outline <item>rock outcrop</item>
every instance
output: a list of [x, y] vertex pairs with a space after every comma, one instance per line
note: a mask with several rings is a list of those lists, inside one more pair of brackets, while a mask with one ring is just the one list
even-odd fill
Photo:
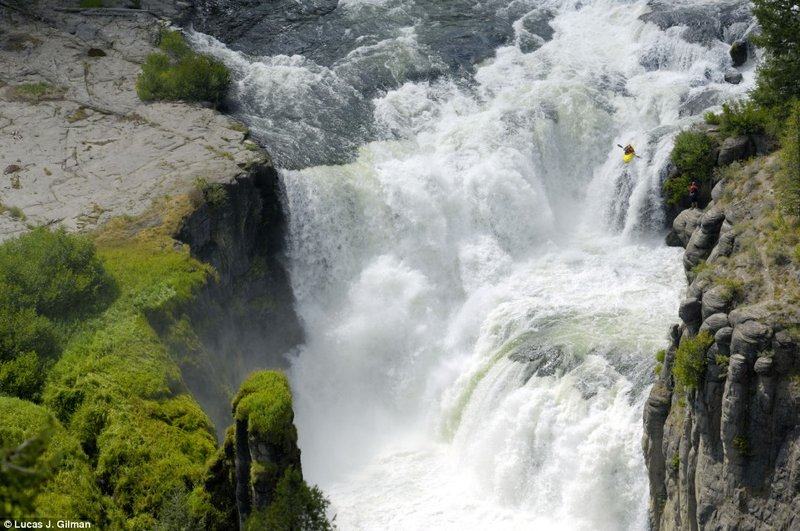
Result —
[[[650, 525], [653, 530], [694, 529], [800, 529], [800, 382], [800, 350], [798, 346], [798, 271], [783, 255], [790, 247], [773, 223], [775, 157], [755, 160], [746, 166], [728, 171], [725, 183], [717, 185], [714, 199], [700, 216], [699, 210], [685, 211], [675, 219], [671, 239], [685, 246], [684, 263], [690, 284], [679, 312], [681, 323], [671, 327], [671, 342], [644, 410], [643, 446], [650, 486]], [[677, 358], [691, 355], [690, 346], [702, 345], [696, 364], [701, 367], [697, 382], [681, 380], [674, 369]]]
[[[228, 514], [228, 519], [237, 522], [240, 529], [244, 529], [246, 521], [251, 514], [268, 508], [275, 499], [276, 488], [282, 477], [290, 471], [301, 474], [300, 450], [297, 445], [297, 433], [293, 423], [292, 397], [286, 377], [281, 373], [273, 371], [262, 371], [253, 374], [244, 382], [233, 402], [234, 425], [229, 428], [223, 445], [212, 467], [206, 488], [217, 501], [217, 506]], [[235, 511], [228, 510], [234, 500]]]
[[160, 30], [168, 23], [156, 15], [180, 12], [179, 2], [148, 2], [155, 11], [126, 9], [65, 10], [63, 1], [41, 0], [37, 2], [0, 2], [0, 167], [6, 170], [0, 177], [0, 201], [5, 207], [0, 215], [0, 239], [4, 239], [38, 225], [59, 225], [71, 230], [91, 230], [114, 216], [142, 214], [157, 198], [190, 192], [200, 179], [213, 183], [233, 183], [255, 164], [271, 164], [261, 149], [247, 139], [246, 128], [211, 109], [179, 103], [142, 104], [135, 93], [135, 82], [146, 55], [152, 51]]

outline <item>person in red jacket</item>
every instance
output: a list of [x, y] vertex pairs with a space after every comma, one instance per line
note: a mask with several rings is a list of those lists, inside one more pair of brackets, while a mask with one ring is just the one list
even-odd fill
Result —
[[697, 208], [698, 204], [698, 199], [699, 187], [696, 181], [692, 181], [688, 188], [689, 196], [691, 204], [691, 208]]

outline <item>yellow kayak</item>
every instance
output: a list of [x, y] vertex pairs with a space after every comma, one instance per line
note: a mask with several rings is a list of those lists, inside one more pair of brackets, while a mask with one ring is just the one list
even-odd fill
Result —
[[627, 154], [623, 154], [623, 161], [626, 163], [628, 163], [632, 161], [635, 157], [636, 156], [635, 153], [625, 153]]

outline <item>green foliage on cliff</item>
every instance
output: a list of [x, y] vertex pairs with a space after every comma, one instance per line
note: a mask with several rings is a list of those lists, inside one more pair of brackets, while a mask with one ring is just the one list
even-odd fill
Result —
[[51, 232], [41, 228], [0, 245], [0, 290], [3, 294], [0, 304], [0, 394], [15, 396], [37, 401], [49, 369], [59, 352], [61, 340], [76, 317], [95, 312], [101, 308], [113, 294], [113, 282], [104, 270], [90, 241], [86, 238], [69, 235], [62, 231]]
[[146, 101], [159, 100], [207, 101], [218, 106], [224, 98], [231, 81], [230, 73], [223, 63], [207, 55], [193, 52], [179, 31], [168, 31], [162, 33], [159, 46], [163, 52], [156, 52], [149, 54], [135, 85], [139, 98]]
[[797, 2], [790, 0], [753, 0], [753, 12], [757, 19], [761, 28], [760, 34], [753, 41], [766, 52], [758, 72], [758, 83], [753, 95], [754, 100], [762, 106], [779, 109], [787, 109], [793, 99], [800, 98], [800, 15]]
[[290, 466], [285, 471], [276, 488], [274, 501], [265, 510], [254, 512], [248, 519], [245, 526], [245, 531], [328, 531], [334, 529], [326, 515], [326, 510], [329, 504], [318, 487], [309, 487], [303, 479], [301, 473]]
[[[751, 100], [743, 102], [738, 101], [722, 104], [722, 114], [716, 115], [710, 114], [715, 117], [721, 133], [725, 137], [756, 134], [763, 133], [769, 129], [773, 120], [772, 115], [769, 110], [759, 105]], [[707, 122], [710, 115], [706, 115]]]
[[[40, 229], [0, 246], [0, 286], [13, 296], [0, 300], [0, 389], [19, 398], [0, 398], [0, 451], [4, 512], [29, 518], [54, 516], [88, 520], [102, 528], [151, 529], [180, 520], [184, 528], [221, 528], [227, 517], [214, 505], [204, 487], [208, 474], [206, 464], [217, 452], [211, 422], [185, 388], [175, 358], [175, 342], [197, 340], [191, 329], [172, 334], [173, 329], [187, 326], [184, 309], [212, 276], [212, 270], [190, 257], [187, 248], [177, 248], [170, 236], [179, 213], [162, 208], [158, 213], [162, 226], [147, 220], [117, 220], [95, 237], [96, 247], [86, 238]], [[20, 398], [42, 400], [39, 406]]]
[[288, 381], [283, 373], [275, 371], [262, 371], [251, 374], [242, 385], [233, 403], [236, 419], [247, 421], [249, 432], [271, 443], [281, 443], [285, 441], [296, 443], [296, 430], [293, 424], [292, 396]]
[[792, 106], [782, 139], [783, 150], [781, 154], [781, 169], [778, 176], [778, 189], [783, 210], [791, 215], [800, 217], [800, 100]]
[[66, 515], [73, 518], [89, 520], [99, 526], [106, 524], [105, 513], [105, 501], [99, 488], [94, 482], [91, 468], [76, 439], [67, 432], [46, 408], [16, 398], [0, 397], [0, 493], [0, 511], [3, 518], [29, 518], [35, 515], [47, 516]]
[[706, 365], [705, 353], [714, 341], [710, 333], [703, 331], [696, 336], [691, 338], [686, 338], [681, 341], [676, 352], [674, 362], [672, 368], [672, 372], [676, 382], [686, 389], [693, 389], [698, 386]]
[[713, 139], [704, 133], [693, 131], [683, 131], [677, 135], [671, 157], [671, 159], [680, 174], [664, 182], [664, 186], [667, 202], [672, 205], [677, 205], [688, 193], [688, 187], [693, 180], [702, 183], [708, 180], [715, 164], [714, 153], [715, 144]]

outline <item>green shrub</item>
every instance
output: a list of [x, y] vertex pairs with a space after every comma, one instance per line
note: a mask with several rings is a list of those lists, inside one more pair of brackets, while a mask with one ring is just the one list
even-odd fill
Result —
[[171, 31], [162, 31], [159, 36], [158, 47], [174, 59], [179, 59], [193, 53], [191, 49], [180, 31], [176, 30]]
[[40, 228], [18, 238], [0, 244], [0, 290], [5, 295], [0, 301], [0, 394], [16, 396], [37, 402], [49, 368], [53, 363], [59, 351], [59, 325], [73, 316], [95, 310], [102, 302], [102, 296], [110, 294], [112, 284], [95, 253], [93, 245], [85, 238], [69, 235], [62, 231], [53, 232]]
[[800, 35], [800, 18], [797, 11], [797, 2], [782, 0], [753, 0], [753, 12], [757, 19], [761, 30], [760, 35], [754, 38], [754, 43], [764, 49], [765, 55], [759, 67], [757, 88], [753, 91], [753, 98], [761, 105], [784, 111], [793, 98], [800, 98]]
[[40, 392], [44, 382], [46, 370], [37, 353], [31, 351], [21, 353], [9, 360], [0, 361], [0, 395], [7, 395], [22, 398], [27, 400], [36, 401], [40, 399]]
[[784, 133], [782, 139], [781, 168], [778, 175], [778, 187], [780, 204], [784, 211], [795, 216], [800, 216], [800, 100], [793, 105], [784, 129]]
[[700, 183], [707, 181], [715, 164], [714, 153], [715, 143], [712, 138], [703, 133], [691, 130], [682, 132], [677, 135], [671, 155], [671, 159], [680, 174], [664, 182], [664, 190], [668, 204], [678, 205], [687, 194], [688, 185], [693, 181]]
[[103, 5], [103, 0], [81, 0], [79, 6], [82, 8], [102, 8], [104, 4]]
[[712, 125], [720, 125], [721, 121], [721, 116], [710, 111], [704, 114], [704, 120], [707, 124]]
[[765, 108], [750, 100], [744, 102], [738, 102], [726, 103], [722, 105], [722, 113], [719, 117], [720, 130], [725, 137], [765, 133], [772, 118], [770, 112]]
[[662, 363], [664, 362], [666, 354], [666, 351], [663, 349], [657, 352], [655, 357], [657, 362]]
[[231, 81], [230, 73], [223, 63], [207, 55], [194, 53], [177, 30], [161, 34], [159, 46], [163, 52], [154, 52], [148, 56], [136, 84], [137, 93], [142, 100], [147, 101], [159, 100], [208, 101], [218, 106], [224, 98]]
[[328, 531], [334, 529], [326, 515], [326, 510], [329, 504], [317, 486], [309, 487], [303, 479], [301, 473], [290, 466], [279, 481], [276, 489], [274, 501], [263, 511], [253, 513], [248, 519], [245, 526], [246, 531]]
[[11, 299], [16, 308], [34, 308], [38, 314], [51, 318], [61, 319], [97, 306], [99, 302], [104, 301], [111, 291], [112, 283], [96, 255], [94, 246], [87, 238], [68, 234], [63, 230], [51, 231], [44, 228], [38, 228], [20, 237], [0, 244], [0, 282], [5, 288], [6, 298]]
[[673, 375], [678, 383], [685, 389], [693, 389], [698, 386], [706, 365], [705, 355], [714, 340], [709, 332], [704, 331], [692, 338], [686, 338], [682, 340], [676, 352], [675, 358], [672, 369]]
[[671, 468], [673, 472], [677, 472], [679, 470], [680, 464], [680, 458], [678, 453], [676, 452], [672, 457], [670, 463]]

